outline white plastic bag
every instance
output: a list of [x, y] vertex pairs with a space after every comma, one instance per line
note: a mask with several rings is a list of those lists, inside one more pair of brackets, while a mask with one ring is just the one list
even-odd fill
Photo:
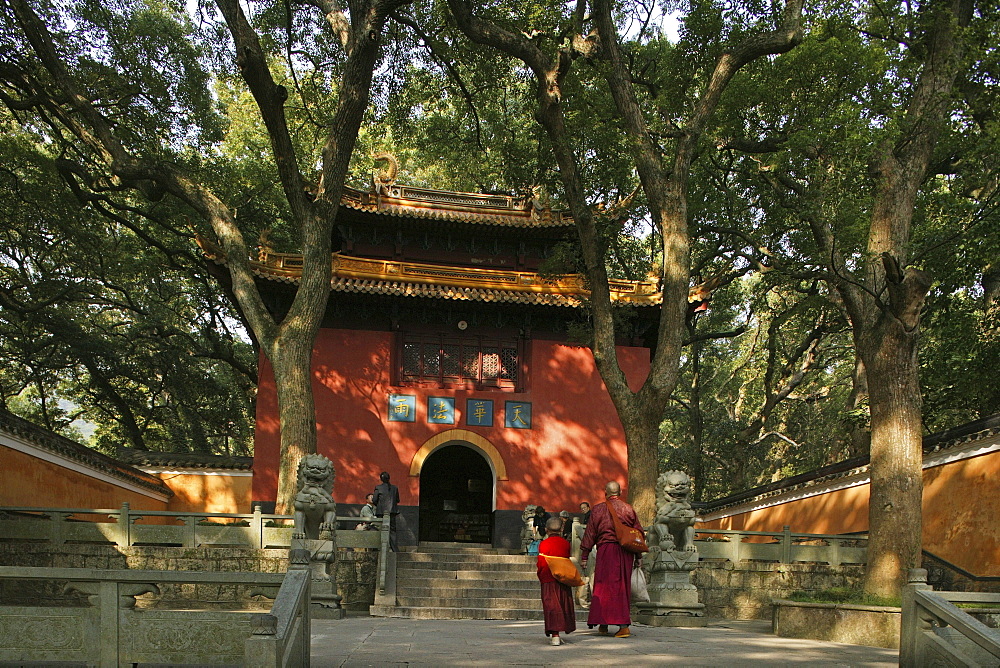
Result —
[[647, 587], [645, 576], [641, 568], [633, 568], [631, 578], [631, 602], [635, 603], [650, 602], [650, 598]]

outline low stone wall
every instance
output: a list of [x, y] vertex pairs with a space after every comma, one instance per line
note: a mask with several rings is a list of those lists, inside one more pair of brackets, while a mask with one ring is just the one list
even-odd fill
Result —
[[[153, 547], [120, 548], [102, 545], [51, 545], [18, 542], [0, 544], [0, 565], [116, 569], [271, 572], [280, 574], [287, 569], [287, 550], [226, 547], [191, 548]], [[771, 619], [771, 599], [787, 597], [793, 591], [815, 591], [829, 588], [859, 585], [863, 576], [863, 566], [832, 566], [817, 564], [780, 564], [743, 561], [736, 565], [729, 562], [702, 562], [694, 572], [694, 579], [706, 616], [736, 619]], [[366, 611], [374, 601], [378, 551], [339, 549], [338, 554], [337, 580], [344, 607], [349, 611]], [[238, 600], [249, 605], [246, 592], [238, 590], [230, 591], [185, 590], [176, 593], [164, 592], [164, 596], [210, 601]], [[37, 587], [31, 592], [0, 591], [0, 600], [9, 601], [22, 600], [26, 597], [66, 600], [56, 585], [42, 592]]]
[[775, 600], [773, 606], [773, 630], [776, 635], [782, 637], [811, 639], [893, 649], [900, 648], [900, 608], [843, 604], [809, 603]]
[[[284, 573], [288, 568], [288, 550], [232, 547], [183, 548], [165, 547], [119, 547], [104, 545], [59, 545], [19, 543], [0, 543], [0, 565], [45, 567], [182, 571]], [[337, 581], [345, 609], [367, 611], [374, 599], [378, 552], [374, 550], [342, 550], [338, 550]], [[249, 608], [268, 607], [270, 603], [253, 598], [248, 587], [208, 587], [192, 585], [161, 588], [161, 599], [166, 605], [175, 600], [196, 601], [205, 606], [236, 603]], [[60, 583], [9, 583], [0, 587], [0, 599], [7, 604], [18, 604], [73, 605], [62, 593]]]
[[820, 564], [786, 564], [751, 562], [744, 561], [736, 565], [731, 562], [701, 562], [694, 572], [693, 583], [699, 588], [699, 599], [705, 606], [705, 616], [735, 619], [772, 619], [772, 599], [784, 598], [795, 591], [817, 591], [834, 587], [859, 586], [863, 578], [864, 566], [857, 565], [835, 566]]

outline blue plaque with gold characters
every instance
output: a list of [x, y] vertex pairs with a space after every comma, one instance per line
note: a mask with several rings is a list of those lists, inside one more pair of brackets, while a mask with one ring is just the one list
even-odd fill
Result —
[[455, 402], [454, 398], [436, 397], [429, 397], [427, 401], [427, 422], [433, 424], [455, 424]]
[[416, 416], [416, 397], [413, 395], [404, 395], [390, 394], [388, 400], [388, 421], [415, 422]]
[[493, 400], [475, 399], [467, 399], [465, 417], [465, 423], [470, 426], [476, 426], [489, 427], [493, 426]]
[[505, 410], [505, 426], [510, 428], [531, 429], [531, 402], [525, 402], [506, 401]]

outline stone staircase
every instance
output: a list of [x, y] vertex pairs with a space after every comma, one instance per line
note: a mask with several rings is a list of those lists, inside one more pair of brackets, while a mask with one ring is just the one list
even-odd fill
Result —
[[[475, 546], [459, 543], [422, 543], [417, 548], [397, 553], [396, 584], [396, 605], [372, 605], [370, 614], [374, 616], [422, 619], [542, 620], [539, 584], [536, 575], [536, 557], [510, 553], [487, 546]], [[578, 610], [578, 619], [585, 619], [586, 611]]]

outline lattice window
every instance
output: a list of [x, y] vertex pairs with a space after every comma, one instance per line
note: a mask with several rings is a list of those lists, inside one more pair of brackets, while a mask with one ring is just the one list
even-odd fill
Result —
[[484, 347], [482, 353], [482, 375], [483, 379], [495, 380], [499, 377], [500, 362], [496, 347]]
[[444, 386], [454, 385], [509, 389], [516, 389], [520, 359], [518, 343], [511, 341], [501, 341], [484, 337], [449, 337], [429, 335], [404, 334], [401, 349], [401, 357], [399, 369], [401, 382], [434, 383]]
[[445, 378], [457, 378], [461, 377], [462, 364], [461, 363], [461, 346], [456, 344], [443, 344], [441, 347], [441, 363], [442, 373]]
[[500, 364], [500, 378], [510, 381], [516, 382], [517, 378], [517, 372], [519, 363], [517, 351], [516, 347], [504, 347], [501, 349]]
[[402, 369], [404, 377], [417, 376], [421, 375], [421, 343], [404, 343], [403, 347], [402, 362]]

